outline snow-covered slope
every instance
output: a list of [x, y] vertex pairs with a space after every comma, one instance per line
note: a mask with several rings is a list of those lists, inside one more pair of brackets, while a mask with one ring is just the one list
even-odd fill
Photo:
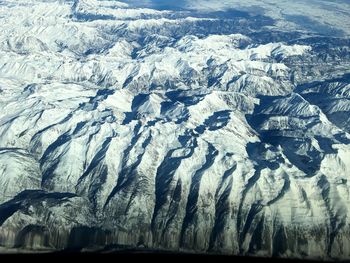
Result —
[[5, 0], [0, 2], [0, 163], [0, 246], [10, 248], [58, 250], [68, 248], [103, 249], [107, 247], [161, 249], [175, 251], [331, 259], [350, 259], [349, 203], [350, 143], [349, 65], [350, 61], [349, 39], [321, 36], [308, 32], [281, 30], [272, 18], [243, 11], [217, 12], [194, 10], [159, 10], [135, 7], [122, 1], [75, 0], [67, 1], [42, 0], [38, 1]]

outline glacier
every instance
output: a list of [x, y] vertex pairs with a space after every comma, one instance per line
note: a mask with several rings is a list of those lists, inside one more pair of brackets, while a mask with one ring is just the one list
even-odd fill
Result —
[[236, 1], [179, 1], [178, 6], [156, 6], [157, 1], [65, 0], [1, 0], [0, 5], [0, 181], [0, 251], [61, 251], [67, 249], [86, 251], [122, 250], [126, 248], [181, 252], [330, 260], [350, 260], [350, 119], [350, 21], [338, 22], [350, 14], [350, 6], [344, 1], [317, 1], [316, 16], [331, 5], [333, 12], [328, 24], [320, 20], [321, 26], [312, 28], [295, 19], [299, 9], [304, 10], [303, 16], [310, 16], [306, 0], [289, 3], [294, 9], [286, 8], [287, 3], [265, 0], [259, 12], [253, 10], [258, 1], [249, 1], [245, 5]]

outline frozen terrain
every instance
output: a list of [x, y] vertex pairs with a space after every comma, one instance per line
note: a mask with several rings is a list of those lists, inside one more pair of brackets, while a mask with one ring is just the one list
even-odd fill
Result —
[[350, 4], [346, 1], [262, 1], [261, 8], [257, 9], [258, 1], [248, 1], [244, 5], [238, 1], [179, 1], [171, 6], [168, 1], [28, 0], [0, 0], [0, 163], [0, 250], [47, 250], [80, 249], [99, 250], [136, 248], [191, 252], [320, 259], [350, 259]]

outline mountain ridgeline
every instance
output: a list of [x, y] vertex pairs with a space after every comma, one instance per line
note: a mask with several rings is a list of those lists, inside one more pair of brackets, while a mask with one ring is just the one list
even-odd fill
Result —
[[350, 259], [350, 94], [350, 38], [346, 36], [336, 37], [306, 30], [282, 30], [270, 16], [232, 9], [224, 11], [200, 11], [166, 7], [158, 9], [143, 8], [116, 1], [79, 0], [71, 1], [35, 0], [5, 0], [0, 2], [0, 109], [0, 248], [11, 251], [46, 250], [58, 251], [68, 249], [99, 251], [138, 249], [185, 252], [323, 259]]

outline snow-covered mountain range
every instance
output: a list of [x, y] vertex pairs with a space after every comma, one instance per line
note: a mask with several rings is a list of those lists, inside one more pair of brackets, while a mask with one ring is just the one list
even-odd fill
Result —
[[[344, 1], [333, 1], [326, 6], [334, 8], [328, 24], [321, 21], [311, 28], [306, 1], [295, 1], [294, 5], [304, 6], [303, 16], [293, 15], [284, 2], [263, 1], [263, 8], [257, 12], [255, 0], [244, 6], [236, 1], [179, 1], [176, 6], [165, 5], [163, 1], [137, 1], [59, 0], [0, 0], [0, 198], [0, 246], [7, 250], [60, 250], [64, 249], [109, 250], [126, 248], [224, 254], [329, 259], [350, 259], [350, 30], [348, 22], [338, 23], [342, 16], [349, 17], [350, 6]], [[325, 9], [326, 2], [319, 0], [317, 7], [318, 13]], [[280, 16], [272, 16], [274, 8], [280, 10]]]

